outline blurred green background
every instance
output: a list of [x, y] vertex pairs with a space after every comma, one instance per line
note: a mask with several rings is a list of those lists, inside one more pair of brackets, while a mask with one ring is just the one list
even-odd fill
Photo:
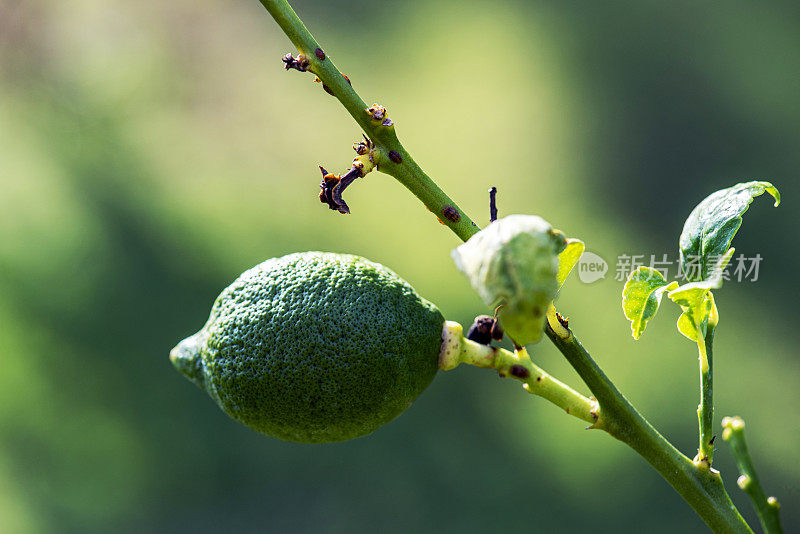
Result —
[[[283, 72], [280, 56], [293, 49], [257, 1], [165, 2], [0, 0], [0, 532], [166, 531], [476, 532], [518, 529], [534, 532], [703, 532], [705, 526], [636, 454], [485, 370], [462, 369], [442, 374], [405, 415], [369, 437], [329, 446], [296, 445], [263, 437], [225, 417], [209, 398], [172, 369], [166, 356], [174, 344], [203, 325], [216, 294], [243, 270], [269, 257], [311, 249], [356, 253], [390, 266], [453, 319], [466, 323], [486, 310], [448, 258], [457, 240], [393, 179], [375, 172], [347, 192], [352, 216], [338, 216], [317, 201], [318, 163], [339, 171], [348, 167], [359, 130], [338, 104], [305, 74]], [[296, 1], [296, 9], [366, 101], [386, 105], [406, 146], [424, 168], [480, 223], [487, 222], [487, 187], [498, 186], [500, 213], [538, 213], [612, 263], [608, 278], [587, 286], [572, 275], [559, 306], [604, 369], [655, 425], [691, 457], [696, 449], [697, 350], [674, 329], [678, 308], [667, 302], [642, 339], [634, 344], [620, 306], [621, 284], [613, 279], [618, 254], [675, 254], [682, 223], [694, 205], [714, 190], [751, 178], [771, 179], [782, 191], [785, 203], [776, 211], [767, 199], [756, 200], [735, 243], [738, 252], [764, 256], [758, 283], [728, 283], [717, 295], [721, 313], [715, 360], [717, 415], [740, 414], [748, 423], [750, 445], [767, 490], [779, 497], [787, 531], [800, 530], [800, 371], [796, 273], [800, 186], [800, 5], [794, 2], [704, 4], [647, 2]], [[715, 459], [738, 506], [751, 521], [751, 507], [737, 487], [731, 452], [721, 443]], [[540, 365], [577, 387], [578, 379], [548, 342], [532, 348]]]

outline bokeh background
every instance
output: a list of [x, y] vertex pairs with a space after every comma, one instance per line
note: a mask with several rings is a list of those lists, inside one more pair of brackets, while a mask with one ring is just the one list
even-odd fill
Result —
[[[442, 374], [405, 415], [369, 437], [329, 446], [294, 445], [263, 437], [225, 417], [212, 401], [172, 369], [166, 356], [173, 344], [202, 326], [215, 296], [241, 271], [269, 257], [311, 249], [356, 253], [391, 266], [453, 319], [466, 323], [485, 309], [449, 260], [457, 240], [390, 176], [373, 173], [347, 192], [352, 216], [338, 216], [317, 201], [318, 163], [339, 171], [348, 167], [360, 131], [337, 103], [306, 75], [283, 71], [280, 57], [293, 49], [257, 1], [164, 2], [0, 0], [0, 532], [216, 532], [229, 531], [356, 532], [471, 532], [521, 530], [536, 532], [703, 532], [705, 527], [686, 504], [634, 453], [485, 370], [465, 368]], [[613, 279], [618, 254], [677, 254], [677, 237], [691, 208], [713, 190], [755, 177], [774, 181], [785, 197], [780, 209], [756, 199], [735, 242], [738, 252], [765, 257], [757, 283], [728, 283], [716, 296], [722, 315], [715, 352], [717, 416], [740, 414], [748, 421], [749, 441], [766, 489], [780, 498], [787, 531], [800, 530], [800, 369], [797, 300], [800, 146], [800, 5], [794, 2], [703, 4], [692, 2], [533, 2], [296, 0], [296, 9], [366, 101], [386, 104], [410, 153], [476, 221], [487, 222], [487, 187], [498, 186], [500, 214], [535, 212], [612, 263], [608, 278], [588, 286], [572, 276], [558, 305], [601, 365], [654, 424], [691, 457], [696, 447], [696, 348], [674, 330], [679, 309], [667, 302], [640, 342], [633, 342], [619, 304], [622, 284]], [[754, 520], [750, 505], [735, 485], [736, 475], [729, 449], [720, 442], [714, 459], [743, 514]], [[532, 350], [540, 365], [577, 387], [580, 382], [554, 348], [543, 342]]]

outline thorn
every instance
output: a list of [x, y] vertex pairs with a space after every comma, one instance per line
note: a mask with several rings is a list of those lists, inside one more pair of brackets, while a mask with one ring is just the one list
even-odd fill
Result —
[[490, 222], [493, 222], [497, 220], [497, 213], [498, 215], [496, 204], [496, 198], [497, 188], [493, 186], [489, 189], [490, 205]]

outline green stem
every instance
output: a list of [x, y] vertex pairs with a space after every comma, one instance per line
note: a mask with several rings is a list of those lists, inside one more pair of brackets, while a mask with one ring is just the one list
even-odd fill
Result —
[[713, 398], [713, 341], [715, 328], [714, 324], [709, 324], [704, 339], [698, 342], [700, 375], [700, 402], [697, 410], [699, 426], [699, 441], [698, 454], [694, 461], [706, 463], [710, 467], [713, 459], [713, 417], [714, 413]]
[[722, 422], [723, 430], [722, 437], [730, 446], [736, 460], [741, 475], [737, 482], [740, 488], [748, 494], [752, 501], [764, 530], [765, 534], [783, 534], [779, 514], [780, 505], [775, 497], [768, 497], [763, 489], [750, 456], [744, 433], [745, 423], [740, 417], [725, 417]]
[[323, 50], [286, 0], [259, 0], [297, 48], [309, 61], [309, 68], [332, 92], [376, 146], [376, 163], [378, 170], [394, 177], [407, 188], [432, 211], [437, 218], [463, 240], [466, 240], [479, 230], [466, 214], [446, 195], [416, 163], [397, 138], [394, 125], [385, 125], [383, 120], [376, 120], [366, 112], [367, 106]]
[[523, 382], [523, 387], [530, 393], [541, 397], [561, 408], [568, 414], [595, 425], [599, 417], [599, 411], [597, 402], [582, 395], [552, 376], [532, 362], [524, 348], [520, 349], [515, 353], [488, 345], [483, 345], [464, 338], [462, 325], [448, 320], [444, 326], [442, 349], [440, 356], [440, 370], [451, 370], [463, 363], [483, 368], [495, 369], [501, 377], [513, 377]]
[[596, 425], [632, 448], [654, 467], [663, 477], [687, 502], [715, 533], [748, 533], [752, 532], [729, 498], [718, 472], [696, 464], [680, 452], [670, 443], [637, 411], [604, 373], [567, 327], [563, 324], [553, 326], [548, 323], [546, 330], [547, 335], [585, 382], [599, 402], [602, 426]]
[[[701, 468], [679, 452], [667, 441], [636, 411], [591, 358], [565, 325], [548, 325], [547, 335], [575, 369], [596, 397], [600, 407], [599, 417], [594, 426], [603, 429], [638, 452], [665, 478], [715, 532], [728, 533], [748, 533], [752, 532], [731, 502], [717, 473], [709, 468]], [[376, 145], [376, 162], [379, 170], [396, 178], [416, 196], [464, 242], [477, 232], [478, 228], [466, 215], [418, 166], [398, 140], [393, 125], [387, 126], [381, 121], [377, 121], [365, 111], [366, 105], [319, 46], [288, 3], [284, 0], [260, 0], [301, 53], [309, 59], [309, 68], [327, 86]], [[523, 362], [527, 359], [511, 354], [502, 356], [499, 364], [515, 362], [511, 365], [522, 365], [534, 375], [532, 362], [528, 368]], [[563, 404], [558, 395], [551, 395], [552, 399]], [[575, 411], [585, 416], [585, 409]], [[597, 414], [596, 408], [588, 413]]]

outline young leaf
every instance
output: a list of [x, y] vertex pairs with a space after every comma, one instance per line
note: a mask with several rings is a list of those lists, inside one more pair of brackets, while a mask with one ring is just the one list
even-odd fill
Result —
[[716, 307], [714, 303], [713, 295], [711, 291], [707, 289], [702, 291], [695, 287], [694, 291], [682, 292], [678, 295], [669, 294], [670, 298], [681, 306], [683, 311], [677, 322], [677, 329], [687, 338], [698, 343], [703, 342], [706, 334], [708, 325], [712, 323], [711, 317], [716, 317]]
[[523, 345], [539, 340], [543, 332], [547, 309], [558, 289], [558, 254], [564, 250], [567, 244], [564, 235], [554, 229], [541, 217], [522, 215], [510, 215], [494, 222], [451, 252], [457, 268], [465, 274], [484, 302], [491, 307], [502, 305], [499, 315], [503, 327], [516, 343]]
[[645, 329], [647, 323], [657, 312], [664, 292], [678, 288], [677, 282], [668, 283], [660, 272], [649, 267], [641, 266], [630, 274], [623, 290], [622, 306], [625, 315], [631, 322], [632, 337], [638, 340]]
[[585, 249], [585, 245], [581, 240], [569, 238], [567, 242], [566, 246], [562, 252], [558, 255], [558, 270], [557, 274], [558, 288], [560, 289], [568, 276], [581, 257]]
[[689, 339], [696, 342], [701, 342], [705, 337], [708, 325], [717, 323], [718, 317], [716, 308], [711, 290], [720, 288], [722, 286], [724, 270], [736, 250], [731, 247], [719, 260], [711, 271], [709, 278], [703, 281], [687, 283], [669, 292], [668, 297], [681, 306], [683, 312], [678, 321], [677, 326], [680, 332]]
[[686, 220], [679, 242], [682, 268], [688, 279], [693, 282], [707, 279], [718, 260], [729, 248], [732, 240], [742, 223], [742, 217], [755, 197], [767, 192], [774, 197], [776, 208], [780, 203], [780, 193], [771, 183], [762, 181], [752, 181], [745, 183], [740, 183], [712, 194], [697, 205]]

